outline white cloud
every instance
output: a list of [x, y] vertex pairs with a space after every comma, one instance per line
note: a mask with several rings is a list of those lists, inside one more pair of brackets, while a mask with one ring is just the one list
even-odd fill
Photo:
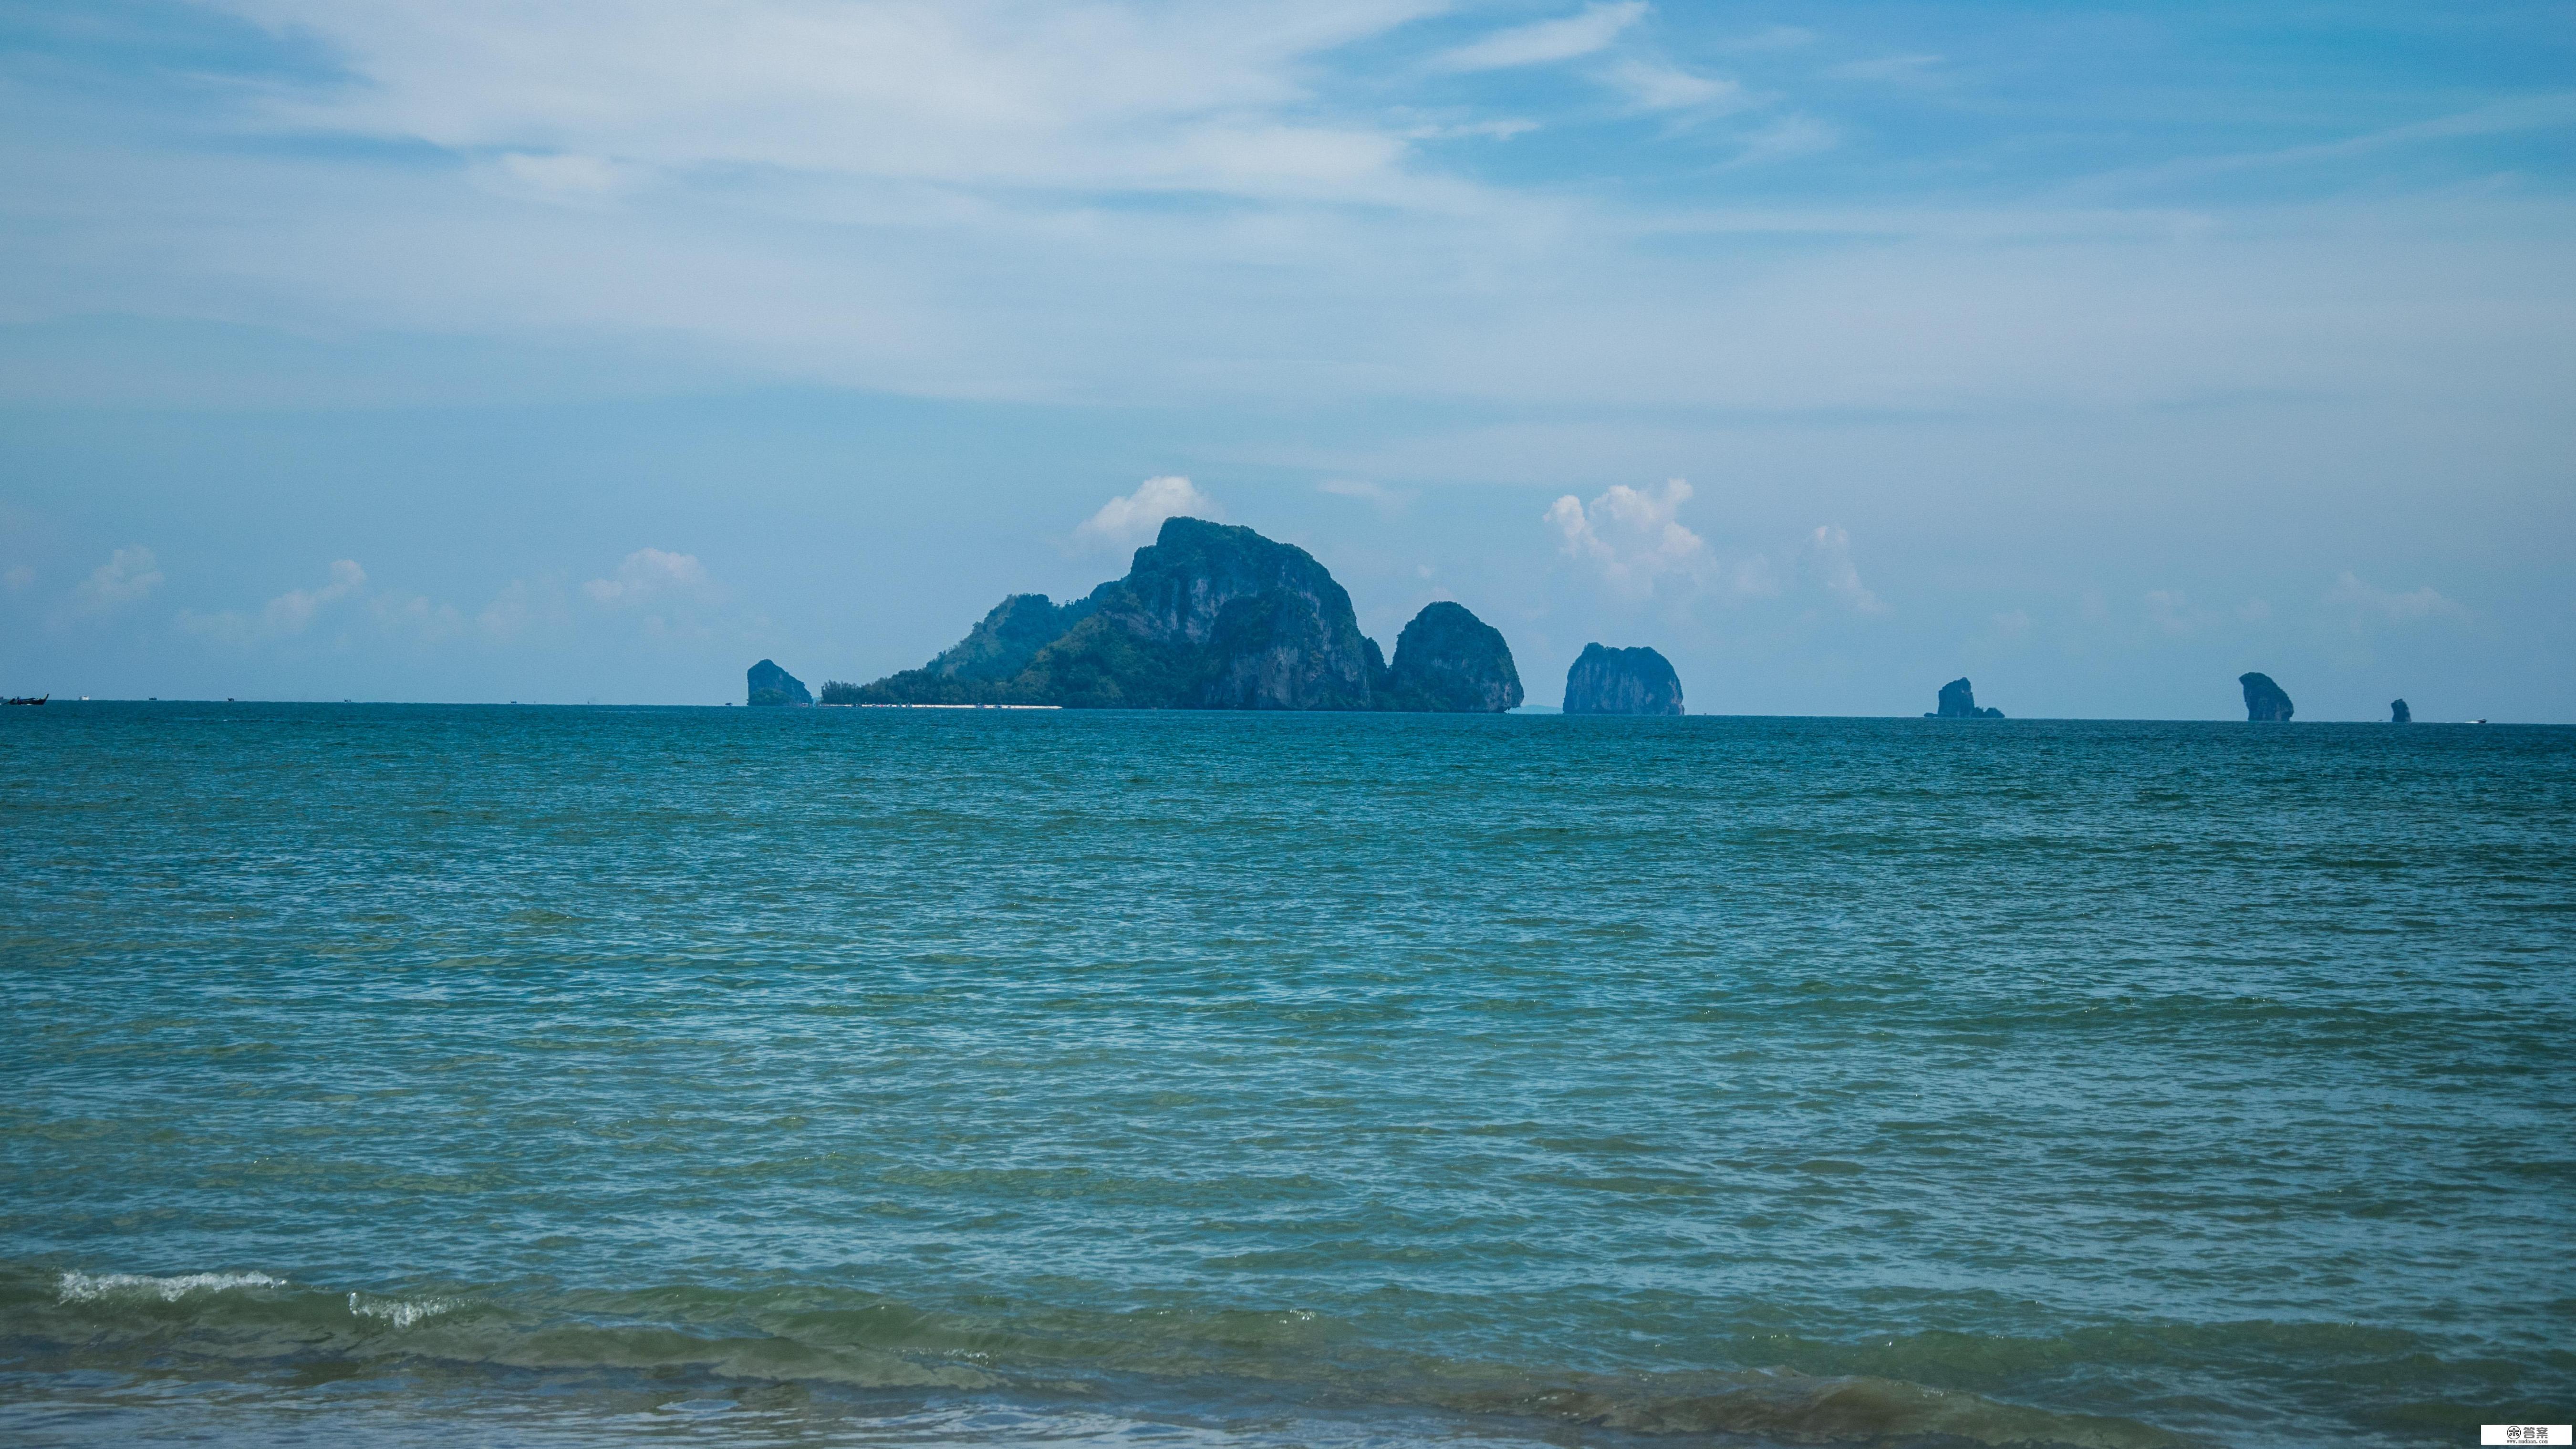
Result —
[[1876, 614], [1885, 612], [1885, 605], [1863, 583], [1851, 557], [1849, 536], [1845, 528], [1822, 524], [1809, 535], [1808, 544], [1811, 560], [1823, 585], [1857, 613]]
[[534, 582], [518, 578], [503, 587], [476, 617], [476, 625], [492, 640], [513, 642], [536, 628], [560, 628], [570, 625], [572, 617], [568, 596], [559, 577]]
[[638, 185], [645, 175], [643, 168], [621, 164], [599, 156], [508, 152], [475, 169], [477, 182], [497, 194], [566, 205], [591, 205], [610, 200]]
[[1499, 140], [1505, 140], [1540, 128], [1540, 122], [1521, 118], [1500, 118], [1491, 120], [1415, 125], [1402, 133], [1407, 140], [1455, 139], [1472, 137]]
[[1742, 86], [1735, 81], [1706, 77], [1658, 62], [1630, 59], [1609, 66], [1601, 72], [1601, 79], [1626, 93], [1635, 106], [1648, 110], [1703, 110], [1721, 113], [1743, 109], [1751, 103]]
[[1136, 545], [1152, 537], [1165, 519], [1179, 515], [1219, 521], [1223, 517], [1215, 504], [1185, 476], [1162, 476], [1147, 479], [1129, 495], [1112, 499], [1073, 530], [1076, 541], [1116, 547]]
[[1394, 490], [1370, 481], [1336, 478], [1318, 483], [1318, 491], [1331, 495], [1367, 501], [1386, 511], [1398, 511], [1410, 503], [1414, 495], [1410, 490]]
[[74, 591], [72, 610], [79, 615], [102, 615], [118, 611], [146, 598], [165, 580], [152, 549], [138, 546], [114, 550], [109, 561], [96, 568]]
[[1627, 0], [1623, 3], [1596, 4], [1573, 16], [1504, 30], [1444, 53], [1433, 62], [1438, 68], [1453, 71], [1479, 71], [1557, 62], [1592, 54], [1609, 46], [1621, 32], [1643, 16], [1650, 7], [1641, 0]]
[[384, 594], [373, 599], [369, 607], [379, 626], [390, 634], [408, 634], [424, 642], [439, 642], [456, 637], [465, 631], [465, 622], [460, 612], [452, 606], [418, 595]]
[[2178, 638], [2189, 634], [2216, 618], [2212, 612], [2192, 606], [2183, 591], [2159, 589], [2147, 591], [2142, 598], [2149, 620], [2159, 631]]
[[730, 5], [578, 0], [532, 8], [505, 0], [394, 0], [356, 7], [333, 0], [218, 0], [228, 9], [327, 47], [349, 78], [331, 89], [278, 93], [269, 115], [280, 126], [420, 141], [488, 161], [488, 178], [550, 200], [590, 197], [625, 186], [637, 173], [749, 168], [959, 184], [1197, 190], [1249, 196], [1310, 187], [1320, 160], [1339, 182], [1389, 180], [1402, 148], [1375, 132], [1300, 117], [1313, 56], [1393, 28], [1434, 7], [1434, 0], [1263, 0], [1207, 8], [1088, 2], [1039, 6], [1012, 0], [880, 0], [824, 5], [801, 0], [738, 0]]
[[1731, 587], [1736, 594], [1752, 598], [1771, 598], [1782, 594], [1784, 586], [1778, 569], [1767, 555], [1757, 554], [1737, 563], [1731, 570]]
[[711, 582], [706, 570], [696, 556], [645, 547], [629, 554], [621, 563], [613, 579], [592, 579], [583, 585], [583, 592], [594, 601], [607, 606], [632, 607], [676, 596], [686, 597], [704, 592]]
[[23, 564], [10, 567], [4, 575], [0, 575], [0, 582], [4, 582], [9, 592], [14, 593], [24, 592], [34, 584], [36, 577], [35, 571], [29, 566]]
[[1763, 164], [1823, 152], [1839, 144], [1840, 134], [1833, 126], [1810, 116], [1791, 114], [1771, 124], [1750, 136], [1731, 164], [1741, 166]]
[[270, 599], [256, 615], [230, 610], [209, 614], [183, 609], [178, 619], [182, 629], [226, 643], [240, 646], [304, 633], [325, 610], [356, 594], [365, 587], [366, 573], [354, 560], [333, 561], [327, 582], [312, 589], [295, 589]]
[[1620, 591], [1635, 595], [1650, 594], [1668, 575], [1694, 579], [1712, 563], [1704, 540], [1677, 520], [1680, 507], [1694, 495], [1690, 483], [1673, 478], [1654, 491], [1614, 485], [1585, 506], [1574, 494], [1561, 496], [1546, 510], [1545, 521], [1560, 534], [1562, 552], [1597, 568], [1604, 580]]
[[2033, 625], [2032, 617], [2022, 609], [1993, 613], [1991, 620], [1997, 633], [2007, 640], [2016, 640], [2029, 635]]
[[2438, 619], [2458, 621], [2470, 617], [2471, 611], [2426, 585], [2405, 593], [2379, 588], [2359, 580], [2353, 572], [2345, 571], [2326, 596], [2328, 604], [2346, 613], [2357, 627], [2372, 622], [2402, 624]]

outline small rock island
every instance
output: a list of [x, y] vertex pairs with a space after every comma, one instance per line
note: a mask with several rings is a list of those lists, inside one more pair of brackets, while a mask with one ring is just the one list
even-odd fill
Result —
[[1681, 686], [1670, 662], [1651, 647], [1610, 648], [1590, 642], [1569, 670], [1562, 710], [1563, 714], [1680, 716], [1685, 713]]
[[2289, 722], [2294, 714], [2294, 706], [2287, 693], [2267, 675], [2259, 672], [2248, 672], [2239, 678], [2250, 722]]
[[1976, 705], [1970, 680], [1965, 676], [1943, 686], [1939, 691], [1936, 711], [1926, 713], [1925, 718], [1977, 718], [2000, 719], [2006, 717], [1999, 708], [1989, 707], [1981, 708]]
[[1501, 712], [1521, 703], [1521, 685], [1503, 636], [1458, 603], [1426, 605], [1399, 636], [1393, 665], [1359, 629], [1348, 593], [1312, 555], [1244, 528], [1177, 516], [1164, 522], [1154, 543], [1136, 550], [1129, 573], [1063, 605], [1040, 594], [1014, 594], [997, 605], [957, 644], [923, 666], [862, 685], [828, 681], [822, 693], [826, 704], [919, 705], [1045, 705], [1080, 708]]
[[2391, 702], [2391, 724], [2411, 724], [2411, 710], [2406, 700], [2401, 697]]
[[1374, 684], [1382, 708], [1421, 712], [1499, 713], [1519, 706], [1525, 697], [1513, 658], [1501, 634], [1462, 606], [1445, 600], [1426, 605], [1398, 636], [1394, 662]]
[[814, 701], [805, 684], [768, 659], [763, 659], [747, 671], [748, 696], [747, 703], [752, 706], [783, 706], [812, 705]]

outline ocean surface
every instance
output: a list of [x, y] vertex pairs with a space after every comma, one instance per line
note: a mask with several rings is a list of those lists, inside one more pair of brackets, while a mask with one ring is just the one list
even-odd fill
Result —
[[55, 703], [0, 712], [0, 1441], [12, 1445], [1674, 1445], [2460, 1445], [2487, 1423], [2576, 1413], [2576, 729], [2516, 727]]

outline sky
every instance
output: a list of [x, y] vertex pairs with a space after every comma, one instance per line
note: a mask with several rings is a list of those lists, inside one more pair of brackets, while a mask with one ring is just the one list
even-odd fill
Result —
[[2268, 671], [2313, 719], [2378, 719], [2402, 695], [2420, 719], [2576, 719], [2576, 3], [2074, 4], [1231, 3], [518, 0], [0, 1], [0, 691], [119, 697], [722, 703], [765, 656], [815, 685], [918, 666], [1011, 591], [1086, 592], [1175, 511], [1250, 525], [1322, 559], [1383, 644], [1426, 602], [1454, 598], [1503, 631], [1539, 704], [1587, 641], [1660, 648], [1697, 713], [1914, 714], [1957, 675], [2013, 716], [2241, 718], [2238, 673]]

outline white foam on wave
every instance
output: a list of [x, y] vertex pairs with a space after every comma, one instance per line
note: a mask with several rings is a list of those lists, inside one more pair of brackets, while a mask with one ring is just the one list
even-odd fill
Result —
[[457, 1306], [454, 1301], [439, 1299], [409, 1300], [369, 1300], [354, 1290], [349, 1296], [349, 1309], [353, 1315], [387, 1320], [396, 1329], [408, 1328], [423, 1319], [450, 1311]]
[[68, 1270], [61, 1275], [59, 1302], [89, 1301], [114, 1295], [156, 1297], [163, 1301], [173, 1301], [194, 1293], [283, 1286], [285, 1280], [261, 1273], [202, 1273], [165, 1276], [119, 1273], [92, 1274]]

